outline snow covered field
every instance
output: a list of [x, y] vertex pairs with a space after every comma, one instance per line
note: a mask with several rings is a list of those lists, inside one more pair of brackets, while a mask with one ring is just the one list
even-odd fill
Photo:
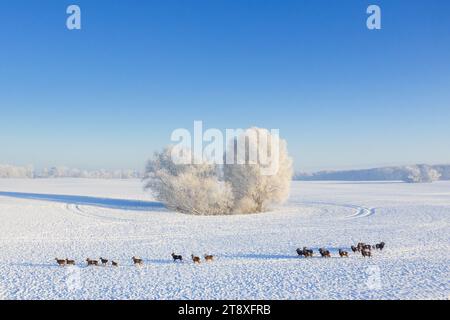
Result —
[[[290, 199], [285, 205], [269, 213], [254, 215], [211, 217], [190, 216], [167, 211], [141, 190], [141, 182], [137, 180], [90, 180], [86, 179], [22, 180], [0, 179], [0, 298], [5, 299], [380, 299], [448, 299], [450, 292], [450, 182], [437, 182], [432, 184], [319, 182], [294, 182]], [[337, 250], [361, 241], [371, 243], [386, 241], [386, 250], [367, 260], [351, 252], [349, 259], [338, 257]], [[295, 249], [304, 246], [329, 248], [334, 256], [330, 259], [297, 257]], [[101, 257], [117, 260], [121, 267], [85, 267], [84, 259]], [[207, 253], [216, 255], [216, 262], [195, 266], [188, 258], [191, 254], [202, 255]], [[76, 259], [77, 267], [64, 268], [56, 266], [55, 257]], [[132, 255], [143, 257], [145, 265], [140, 268], [132, 266]], [[172, 263], [171, 252], [182, 254], [187, 261], [181, 263]]]

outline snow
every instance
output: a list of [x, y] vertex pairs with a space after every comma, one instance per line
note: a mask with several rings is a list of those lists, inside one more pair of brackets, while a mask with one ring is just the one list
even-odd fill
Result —
[[[293, 182], [290, 201], [271, 212], [262, 214], [227, 216], [191, 216], [167, 211], [142, 190], [142, 183], [138, 180], [39, 179], [0, 179], [0, 298], [7, 299], [448, 299], [450, 292], [450, 182], [442, 181], [429, 184], [410, 184], [391, 182]], [[386, 249], [369, 260], [351, 252], [349, 258], [338, 258], [337, 249], [346, 249], [360, 241], [369, 243], [386, 242]], [[332, 252], [332, 258], [324, 259], [317, 257], [306, 259], [297, 257], [295, 249], [304, 246], [313, 248], [326, 247]], [[88, 257], [97, 259], [101, 256], [118, 261], [121, 267], [86, 267], [84, 261]], [[206, 253], [216, 255], [216, 261], [195, 266], [189, 259], [191, 253], [202, 256]], [[57, 267], [54, 257], [76, 259], [77, 267]], [[140, 256], [144, 261], [144, 267], [133, 267], [131, 256]], [[184, 263], [172, 263], [171, 252], [184, 255]]]

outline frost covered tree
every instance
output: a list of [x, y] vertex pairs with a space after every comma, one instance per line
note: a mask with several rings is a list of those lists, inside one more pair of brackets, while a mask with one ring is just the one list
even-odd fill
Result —
[[33, 178], [34, 176], [34, 170], [32, 166], [28, 166], [24, 167], [9, 165], [1, 165], [0, 163], [0, 178]]
[[[173, 147], [166, 148], [163, 152], [154, 154], [153, 158], [147, 163], [145, 179], [145, 189], [152, 190], [156, 198], [172, 210], [199, 215], [213, 215], [239, 213], [253, 213], [266, 211], [272, 205], [281, 203], [288, 198], [293, 173], [292, 161], [287, 152], [286, 141], [264, 129], [252, 128], [242, 132], [233, 139], [224, 155], [225, 165], [215, 165], [206, 160], [193, 159], [192, 153], [188, 150], [177, 150]], [[183, 161], [179, 161], [173, 156], [180, 151], [184, 152]]]
[[[228, 158], [224, 167], [224, 177], [225, 181], [231, 184], [234, 197], [234, 211], [241, 213], [254, 213], [266, 211], [273, 205], [282, 203], [288, 198], [293, 174], [292, 161], [288, 154], [286, 141], [279, 139], [279, 137], [271, 134], [268, 130], [259, 128], [251, 128], [244, 132], [229, 144], [226, 154]], [[234, 161], [229, 161], [231, 157]]]
[[404, 181], [410, 183], [418, 183], [431, 182], [439, 180], [441, 174], [436, 170], [432, 167], [427, 165], [418, 165], [414, 166], [406, 167], [407, 174], [406, 175]]
[[173, 158], [173, 147], [169, 147], [160, 153], [156, 152], [151, 160], [147, 163], [145, 179], [145, 189], [150, 189], [158, 200], [164, 203], [169, 209], [184, 213], [188, 213], [198, 215], [208, 215], [229, 214], [233, 207], [233, 195], [231, 191], [231, 186], [227, 183], [219, 181], [215, 166], [197, 161], [201, 164], [180, 164]]

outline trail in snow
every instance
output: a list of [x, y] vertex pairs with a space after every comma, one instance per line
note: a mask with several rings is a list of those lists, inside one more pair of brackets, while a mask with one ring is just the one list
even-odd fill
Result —
[[361, 218], [368, 217], [373, 215], [376, 214], [376, 208], [370, 208], [358, 205], [350, 204], [335, 203], [325, 202], [316, 202], [300, 201], [298, 202], [294, 202], [300, 205], [313, 206], [327, 206], [355, 209], [354, 213], [347, 215], [343, 216], [342, 218], [346, 219]]

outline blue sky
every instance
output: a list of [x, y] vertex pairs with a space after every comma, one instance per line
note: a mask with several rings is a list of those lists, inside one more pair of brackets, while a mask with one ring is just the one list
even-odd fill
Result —
[[[241, 0], [80, 1], [44, 0], [40, 1], [2, 0], [0, 6], [0, 163], [42, 166], [63, 165], [84, 168], [141, 168], [153, 151], [170, 143], [170, 133], [177, 128], [192, 129], [194, 120], [203, 120], [205, 128], [243, 128], [251, 126], [278, 128], [287, 141], [297, 169], [311, 170], [413, 163], [450, 163], [450, 109], [450, 2], [443, 0], [426, 1], [336, 0], [285, 1]], [[78, 4], [82, 11], [82, 31], [70, 31], [65, 28], [66, 9], [69, 4]], [[382, 10], [382, 30], [372, 32], [366, 28], [366, 9], [369, 4], [379, 4]]]

